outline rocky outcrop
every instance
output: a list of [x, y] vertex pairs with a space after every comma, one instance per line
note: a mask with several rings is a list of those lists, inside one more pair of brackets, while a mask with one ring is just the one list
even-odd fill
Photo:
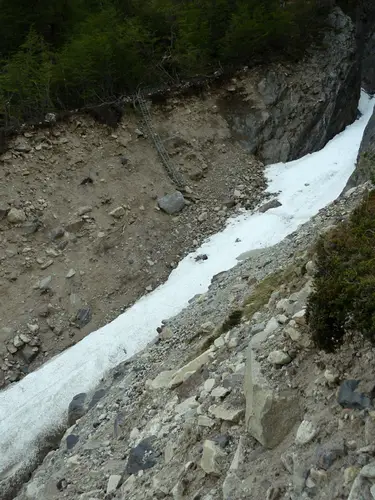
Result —
[[344, 192], [352, 188], [368, 181], [372, 181], [375, 176], [375, 109], [372, 115], [365, 130], [358, 154], [356, 166], [345, 187]]
[[260, 70], [258, 79], [252, 81], [240, 76], [227, 87], [227, 94], [222, 96], [218, 106], [231, 127], [232, 135], [243, 144], [248, 151], [257, 153], [265, 163], [291, 160], [320, 149], [336, 134], [355, 119], [361, 84], [360, 54], [356, 39], [356, 28], [350, 18], [337, 8], [329, 16], [327, 29], [324, 35], [321, 47], [310, 50], [310, 56], [296, 66], [281, 66], [270, 68], [265, 74]]

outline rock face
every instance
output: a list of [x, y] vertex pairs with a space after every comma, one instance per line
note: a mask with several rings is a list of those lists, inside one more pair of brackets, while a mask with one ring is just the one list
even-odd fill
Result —
[[361, 84], [360, 60], [361, 56], [360, 49], [356, 41], [356, 28], [350, 18], [337, 8], [329, 17], [328, 22], [329, 27], [324, 36], [324, 45], [328, 49], [315, 51], [308, 63], [302, 62], [297, 66], [297, 70], [287, 67], [282, 70], [270, 69], [266, 76], [255, 82], [237, 80], [235, 92], [229, 92], [221, 101], [220, 108], [231, 127], [232, 135], [241, 142], [248, 151], [257, 152], [265, 163], [291, 160], [320, 149], [336, 134], [355, 119]]
[[344, 189], [344, 192], [354, 187], [366, 182], [374, 177], [375, 173], [375, 109], [369, 121], [364, 133], [360, 148], [358, 155], [356, 167], [353, 173], [350, 177]]

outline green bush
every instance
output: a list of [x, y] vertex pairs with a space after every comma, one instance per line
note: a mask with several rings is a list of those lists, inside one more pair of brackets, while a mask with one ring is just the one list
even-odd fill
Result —
[[370, 191], [363, 202], [353, 213], [348, 221], [342, 223], [333, 230], [320, 238], [316, 248], [317, 252], [316, 264], [317, 268], [314, 278], [314, 291], [309, 298], [307, 308], [307, 320], [311, 330], [314, 341], [318, 347], [328, 351], [333, 351], [342, 343], [346, 332], [359, 333], [372, 341], [375, 340], [375, 191]]

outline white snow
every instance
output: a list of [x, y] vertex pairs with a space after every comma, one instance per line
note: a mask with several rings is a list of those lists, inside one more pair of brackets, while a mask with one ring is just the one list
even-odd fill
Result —
[[[270, 192], [280, 192], [278, 198], [283, 205], [264, 213], [245, 213], [229, 221], [227, 227], [204, 243], [199, 250], [183, 259], [165, 284], [141, 299], [128, 310], [111, 323], [91, 334], [66, 351], [0, 394], [0, 473], [14, 464], [25, 464], [33, 455], [37, 446], [36, 441], [46, 430], [50, 430], [64, 421], [69, 402], [74, 395], [95, 387], [105, 372], [143, 348], [155, 335], [156, 330], [162, 320], [178, 314], [194, 295], [206, 291], [213, 276], [236, 265], [238, 256], [247, 251], [276, 244], [315, 214], [339, 195], [353, 170], [364, 129], [372, 113], [374, 102], [363, 92], [360, 102], [362, 117], [327, 144], [323, 150], [289, 163], [272, 165], [267, 170]], [[206, 252], [209, 260], [196, 262], [194, 256]]]

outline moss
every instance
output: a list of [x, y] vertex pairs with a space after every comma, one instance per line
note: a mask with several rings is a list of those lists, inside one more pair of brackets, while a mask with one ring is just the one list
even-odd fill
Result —
[[283, 270], [281, 270], [271, 274], [258, 283], [251, 294], [245, 299], [244, 306], [244, 316], [250, 320], [254, 313], [258, 311], [266, 304], [267, 304], [273, 292], [285, 283], [290, 288], [296, 287], [301, 280], [301, 274], [296, 266], [292, 265]]
[[314, 292], [310, 295], [307, 306], [307, 320], [311, 330], [313, 339], [317, 346], [328, 351], [334, 351], [343, 341], [345, 334], [357, 332], [374, 341], [375, 335], [375, 190], [367, 193], [362, 203], [352, 214], [348, 221], [344, 222], [328, 233], [320, 237], [316, 247], [316, 273], [314, 277]]

